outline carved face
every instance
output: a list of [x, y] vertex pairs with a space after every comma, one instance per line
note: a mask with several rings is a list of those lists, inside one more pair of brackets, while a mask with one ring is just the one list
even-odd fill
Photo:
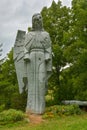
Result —
[[38, 30], [42, 30], [43, 26], [42, 22], [42, 18], [41, 14], [34, 14], [32, 18], [32, 26], [33, 30], [37, 31]]

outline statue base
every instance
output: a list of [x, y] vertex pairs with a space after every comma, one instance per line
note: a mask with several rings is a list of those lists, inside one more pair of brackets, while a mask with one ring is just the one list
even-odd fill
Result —
[[26, 113], [28, 117], [31, 124], [39, 124], [45, 121], [42, 119], [42, 115], [36, 114]]

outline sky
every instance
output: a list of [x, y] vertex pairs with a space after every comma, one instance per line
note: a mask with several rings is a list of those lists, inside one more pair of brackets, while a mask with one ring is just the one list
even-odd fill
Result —
[[[9, 52], [14, 45], [17, 32], [17, 30], [22, 30], [27, 31], [27, 29], [30, 25], [31, 26], [32, 21], [30, 20], [32, 20], [32, 16], [34, 13], [38, 13], [41, 12], [42, 8], [45, 6], [49, 7], [51, 5], [52, 1], [53, 0], [0, 0], [0, 44], [3, 43], [3, 48], [2, 57], [5, 57]], [[69, 7], [70, 7], [71, 3], [71, 0], [61, 0], [63, 5], [65, 5]], [[55, 0], [55, 2], [58, 2], [58, 0]]]

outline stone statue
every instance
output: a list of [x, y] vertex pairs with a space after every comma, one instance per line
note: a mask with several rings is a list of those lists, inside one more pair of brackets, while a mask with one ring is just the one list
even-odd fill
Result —
[[22, 93], [25, 88], [28, 94], [27, 98], [27, 102], [26, 111], [32, 114], [43, 114], [45, 110], [45, 96], [47, 89], [48, 83], [48, 78], [50, 77], [52, 69], [52, 60], [51, 45], [51, 41], [49, 35], [43, 28], [42, 18], [41, 14], [37, 13], [39, 14], [34, 14], [32, 18], [32, 30], [26, 34], [26, 32], [24, 31], [18, 31], [14, 47], [14, 59], [17, 76], [18, 80], [19, 88], [20, 93]]

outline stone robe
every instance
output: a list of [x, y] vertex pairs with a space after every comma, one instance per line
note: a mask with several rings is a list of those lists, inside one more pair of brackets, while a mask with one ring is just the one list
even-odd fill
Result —
[[27, 76], [28, 84], [27, 86], [28, 90], [27, 106], [26, 111], [31, 113], [42, 114], [44, 112], [45, 108], [45, 96], [47, 89], [47, 81], [51, 74], [52, 68], [52, 64], [51, 47], [51, 43], [50, 38], [48, 33], [44, 31], [32, 31], [27, 34], [25, 38], [24, 53], [24, 63], [26, 67]]

